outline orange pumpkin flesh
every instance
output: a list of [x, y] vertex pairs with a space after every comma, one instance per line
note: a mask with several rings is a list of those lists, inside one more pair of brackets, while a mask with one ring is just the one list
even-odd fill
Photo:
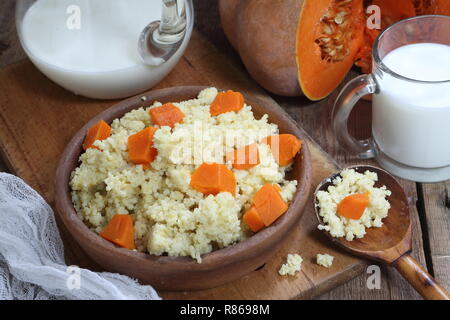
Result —
[[450, 15], [450, 1], [446, 0], [410, 0], [412, 1], [417, 15], [437, 14], [444, 15]]
[[437, 0], [436, 3], [436, 7], [433, 12], [435, 14], [450, 15], [450, 1], [446, 0]]
[[322, 20], [329, 12], [333, 12], [336, 0], [305, 0], [302, 9], [297, 30], [296, 49], [296, 54], [298, 70], [298, 79], [304, 94], [311, 100], [319, 100], [329, 95], [342, 81], [353, 65], [356, 56], [362, 43], [364, 31], [363, 6], [362, 1], [354, 0], [348, 4], [344, 23], [339, 25], [336, 23], [331, 22], [331, 27], [335, 29], [340, 28], [344, 29], [342, 33], [350, 38], [343, 42], [342, 57], [337, 61], [331, 61], [323, 57], [321, 48], [318, 43], [318, 39], [332, 39], [328, 42], [334, 42], [333, 35], [330, 36], [324, 33]]
[[416, 11], [413, 2], [410, 0], [397, 0], [393, 1], [381, 0], [375, 0], [371, 3], [374, 5], [377, 5], [380, 9], [382, 20], [381, 19], [383, 29], [396, 22], [416, 15]]
[[372, 70], [372, 47], [377, 37], [382, 32], [380, 31], [395, 23], [406, 18], [416, 16], [416, 10], [412, 1], [410, 0], [398, 0], [394, 1], [386, 0], [373, 0], [371, 4], [379, 7], [381, 15], [381, 30], [376, 30], [365, 28], [364, 40], [358, 53], [355, 59], [355, 65], [361, 68], [363, 73], [370, 73]]
[[361, 68], [363, 73], [370, 73], [372, 70], [372, 46], [380, 32], [392, 24], [406, 18], [423, 15], [432, 14], [450, 15], [450, 1], [446, 0], [398, 0], [394, 1], [390, 0], [373, 0], [368, 3], [380, 7], [381, 19], [381, 30], [370, 30], [366, 27], [364, 40], [356, 59], [355, 65]]

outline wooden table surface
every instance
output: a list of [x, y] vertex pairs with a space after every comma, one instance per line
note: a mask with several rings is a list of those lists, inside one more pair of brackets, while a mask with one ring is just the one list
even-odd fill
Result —
[[[434, 184], [415, 183], [399, 179], [407, 194], [412, 208], [413, 231], [414, 235], [413, 244], [413, 255], [448, 291], [450, 288], [450, 181]], [[331, 104], [329, 99], [317, 104], [311, 103], [304, 98], [288, 98], [271, 95], [319, 144], [323, 149], [336, 159], [341, 166], [345, 166], [363, 162], [347, 155], [339, 147], [330, 129], [330, 118]], [[385, 266], [381, 266], [381, 289], [368, 289], [367, 285], [370, 275], [365, 273], [343, 285], [319, 297], [318, 299], [421, 299], [418, 295], [396, 271]], [[196, 28], [220, 50], [234, 60], [236, 64], [243, 68], [238, 56], [229, 45], [221, 29], [216, 0], [194, 0], [196, 15]], [[0, 5], [0, 68], [26, 58], [16, 34], [14, 16], [15, 0], [1, 0]], [[367, 138], [370, 134], [370, 118], [371, 112], [369, 104], [361, 104], [354, 111], [349, 121], [349, 129], [357, 138]], [[6, 167], [0, 157], [0, 171], [8, 171]]]

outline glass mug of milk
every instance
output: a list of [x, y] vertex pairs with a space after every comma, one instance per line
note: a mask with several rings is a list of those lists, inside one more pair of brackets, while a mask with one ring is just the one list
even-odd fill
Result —
[[[421, 182], [435, 182], [450, 179], [450, 16], [427, 15], [403, 20], [386, 29], [378, 38], [373, 47], [373, 74], [359, 76], [346, 85], [337, 98], [333, 112], [333, 130], [340, 144], [349, 152], [356, 155], [361, 159], [375, 158], [382, 167], [401, 178]], [[348, 133], [347, 121], [351, 111], [359, 99], [368, 94], [373, 94], [372, 105], [372, 138], [362, 141], [357, 140]]]
[[[16, 6], [16, 25], [22, 46], [34, 65], [49, 78], [70, 91], [87, 97], [103, 99], [113, 99], [131, 96], [149, 89], [165, 77], [181, 58], [187, 46], [192, 32], [194, 16], [192, 0], [24, 0], [18, 0]], [[175, 54], [159, 66], [151, 66], [145, 63], [139, 54], [138, 45], [141, 33], [148, 24], [156, 20], [167, 21], [168, 3], [175, 8], [171, 16], [177, 15], [184, 20], [184, 38]]]

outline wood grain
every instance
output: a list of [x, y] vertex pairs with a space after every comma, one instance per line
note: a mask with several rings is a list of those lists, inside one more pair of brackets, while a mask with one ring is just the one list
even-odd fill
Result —
[[[421, 213], [427, 229], [433, 230], [430, 237], [425, 237], [425, 247], [427, 254], [432, 256], [429, 262], [436, 278], [450, 289], [450, 245], [448, 227], [450, 213], [443, 203], [446, 189], [448, 195], [450, 187], [448, 183], [429, 186], [425, 185], [421, 197], [432, 200], [425, 201], [424, 209]], [[329, 115], [330, 105], [325, 101], [317, 105], [301, 98], [288, 98], [272, 96], [313, 138], [343, 166], [354, 163], [354, 159], [349, 158], [339, 150], [338, 146], [328, 128], [330, 122]], [[368, 290], [366, 283], [370, 274], [365, 273], [321, 296], [320, 299], [413, 299], [420, 298], [395, 270], [388, 269], [381, 265], [381, 289]], [[216, 0], [195, 0], [196, 28], [228, 58], [237, 68], [242, 69], [242, 65], [237, 54], [227, 42], [220, 25], [217, 4]], [[15, 31], [14, 16], [14, 0], [1, 0], [0, 5], [0, 67], [25, 59], [25, 54], [21, 48]], [[368, 136], [367, 123], [370, 111], [363, 107], [358, 107], [353, 113], [349, 123], [350, 130], [360, 138]], [[425, 261], [420, 223], [417, 211], [412, 212], [413, 226], [413, 249], [414, 255], [421, 264]], [[402, 181], [413, 207], [417, 200], [416, 186], [412, 183]], [[7, 168], [0, 158], [0, 172]], [[358, 123], [359, 116], [364, 119], [363, 123]], [[435, 248], [432, 255], [428, 248]], [[101, 102], [99, 104], [97, 112], [101, 111]], [[427, 223], [428, 219], [435, 222]], [[94, 108], [98, 104], [92, 104]]]
[[4, 0], [0, 2], [0, 68], [2, 67], [18, 61], [23, 60], [26, 56], [19, 43], [16, 32], [14, 15], [15, 1], [13, 0]]
[[421, 189], [423, 190], [423, 202], [425, 211], [426, 233], [430, 252], [429, 252], [433, 268], [430, 272], [441, 282], [444, 287], [450, 288], [450, 181], [436, 184], [423, 184]]

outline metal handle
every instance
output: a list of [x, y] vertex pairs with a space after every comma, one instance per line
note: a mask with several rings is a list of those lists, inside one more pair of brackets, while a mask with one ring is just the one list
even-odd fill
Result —
[[350, 81], [341, 91], [335, 103], [333, 111], [333, 129], [339, 143], [349, 152], [361, 159], [366, 159], [375, 157], [377, 153], [377, 149], [373, 139], [361, 140], [357, 140], [349, 134], [347, 126], [348, 117], [359, 99], [368, 94], [372, 94], [377, 92], [377, 84], [372, 75], [361, 75]]

